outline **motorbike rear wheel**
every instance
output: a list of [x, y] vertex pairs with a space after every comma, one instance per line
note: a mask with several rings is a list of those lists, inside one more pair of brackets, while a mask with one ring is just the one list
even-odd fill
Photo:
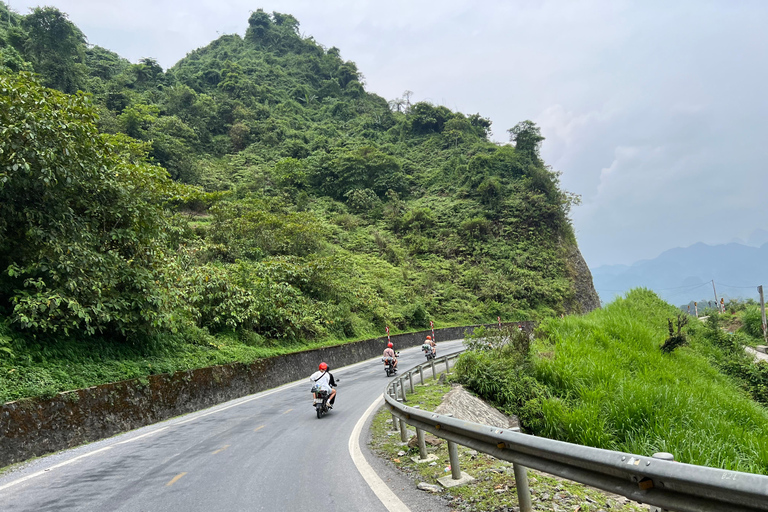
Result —
[[317, 419], [320, 419], [322, 415], [322, 404], [316, 404], [316, 409]]

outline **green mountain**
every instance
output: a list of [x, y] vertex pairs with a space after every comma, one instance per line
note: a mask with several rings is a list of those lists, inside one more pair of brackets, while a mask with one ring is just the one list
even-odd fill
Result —
[[599, 305], [588, 270], [578, 250], [568, 214], [575, 197], [559, 188], [558, 174], [543, 164], [538, 151], [543, 138], [536, 124], [525, 120], [509, 130], [513, 146], [489, 141], [490, 121], [478, 114], [467, 115], [406, 97], [389, 101], [365, 90], [362, 73], [335, 48], [328, 49], [299, 33], [299, 23], [292, 15], [255, 11], [249, 19], [245, 37], [226, 35], [191, 53], [166, 72], [151, 58], [132, 64], [107, 49], [88, 45], [85, 35], [54, 7], [39, 8], [22, 17], [0, 7], [0, 124], [8, 128], [0, 144], [0, 304], [5, 336], [19, 348], [32, 339], [49, 344], [80, 335], [147, 345], [169, 337], [221, 337], [259, 346], [352, 338], [392, 329], [422, 329], [433, 319], [438, 325], [538, 318], [569, 312], [585, 312]]

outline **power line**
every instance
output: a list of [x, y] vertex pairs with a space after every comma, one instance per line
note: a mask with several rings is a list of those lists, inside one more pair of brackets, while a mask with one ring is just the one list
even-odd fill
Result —
[[723, 287], [734, 288], [744, 289], [755, 288], [755, 289], [760, 285], [746, 286], [735, 286], [724, 284], [718, 283], [718, 285]]

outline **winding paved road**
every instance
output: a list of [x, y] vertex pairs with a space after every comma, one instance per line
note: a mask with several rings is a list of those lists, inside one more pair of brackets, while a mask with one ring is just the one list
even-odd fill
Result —
[[[310, 384], [306, 379], [97, 442], [32, 461], [0, 476], [0, 509], [4, 512], [29, 511], [340, 511], [388, 511], [377, 496], [389, 493], [388, 489], [374, 491], [353, 462], [351, 452], [358, 442], [356, 425], [381, 395], [387, 380], [379, 358], [338, 369], [330, 368], [340, 381], [336, 408], [318, 421], [311, 405]], [[443, 505], [413, 490], [407, 481], [368, 453], [364, 427], [360, 449], [366, 460], [408, 506], [389, 510], [446, 510]], [[401, 352], [401, 368], [408, 368], [424, 359], [418, 347]], [[460, 349], [461, 341], [439, 343], [438, 354], [443, 355]]]

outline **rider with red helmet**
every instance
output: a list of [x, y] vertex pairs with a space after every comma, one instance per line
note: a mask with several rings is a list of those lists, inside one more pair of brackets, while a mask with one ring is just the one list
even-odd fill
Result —
[[396, 354], [393, 349], [393, 343], [389, 342], [386, 349], [384, 350], [383, 354], [383, 358], [392, 358], [394, 361], [393, 365], [396, 369], [398, 362], [396, 355]]
[[436, 343], [434, 339], [431, 336], [427, 335], [426, 337], [426, 341], [425, 343], [430, 345], [432, 348], [432, 352], [435, 357], [436, 355]]
[[[330, 393], [328, 401], [328, 407], [332, 409], [336, 395], [336, 389], [334, 389], [336, 383], [332, 374], [328, 371], [329, 369], [327, 363], [321, 362], [319, 365], [318, 370], [310, 376], [310, 380], [313, 384], [313, 388], [317, 385], [327, 389]], [[313, 399], [317, 397], [313, 391], [313, 393]]]

